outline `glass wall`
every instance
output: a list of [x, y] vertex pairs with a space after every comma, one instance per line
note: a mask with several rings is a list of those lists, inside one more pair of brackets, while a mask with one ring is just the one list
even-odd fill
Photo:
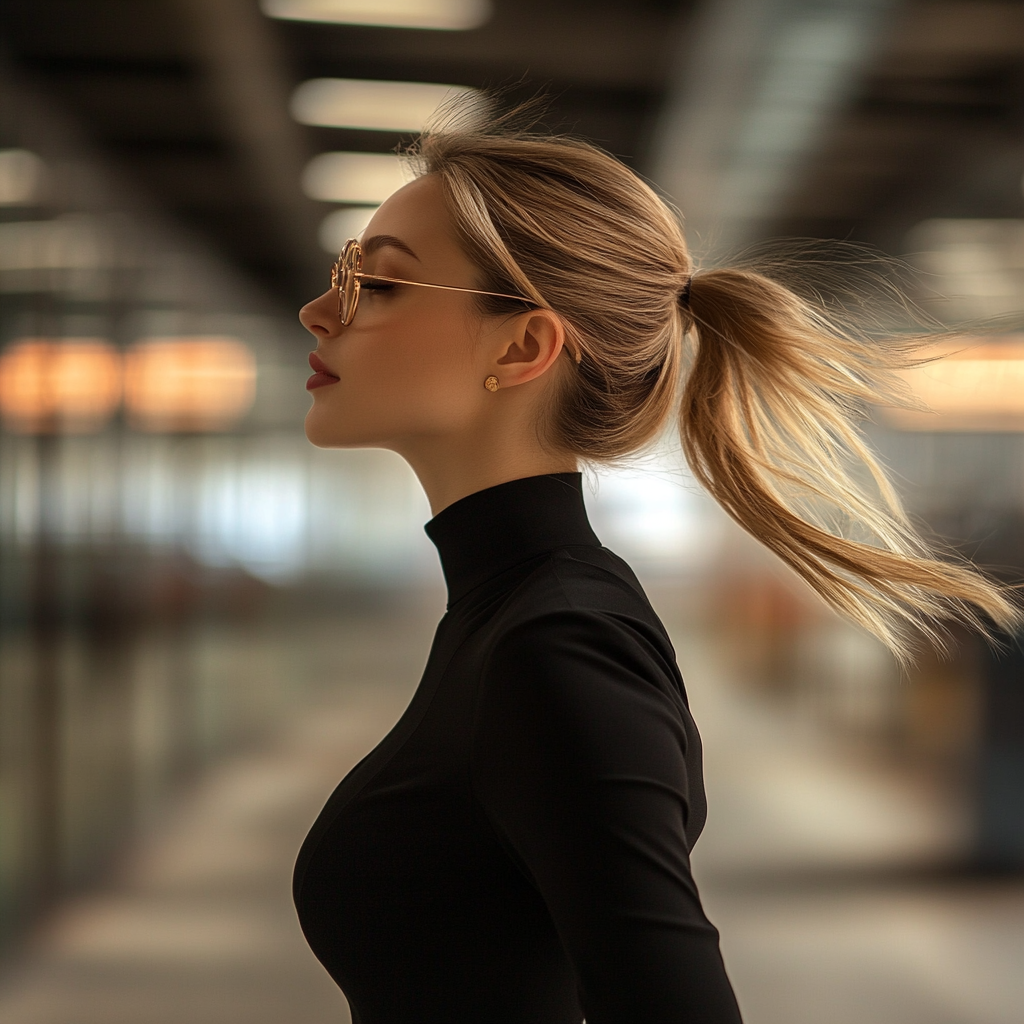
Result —
[[307, 606], [332, 607], [356, 590], [418, 580], [435, 565], [419, 526], [427, 514], [415, 481], [399, 461], [373, 451], [333, 459], [309, 446], [301, 433], [305, 346], [293, 313], [276, 309], [214, 256], [150, 213], [25, 86], [9, 75], [0, 89], [0, 782], [0, 930], [6, 939], [55, 895], [95, 875], [131, 830], [153, 819], [171, 788], [212, 755], [264, 728], [306, 679], [274, 657], [267, 629], [282, 631], [297, 613], [294, 582], [306, 579]]

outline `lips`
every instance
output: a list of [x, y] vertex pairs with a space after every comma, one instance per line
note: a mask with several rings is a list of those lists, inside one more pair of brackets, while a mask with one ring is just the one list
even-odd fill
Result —
[[339, 377], [330, 372], [327, 367], [318, 356], [315, 352], [311, 352], [308, 359], [310, 367], [314, 370], [314, 374], [306, 382], [306, 389], [311, 391], [324, 386], [338, 382]]

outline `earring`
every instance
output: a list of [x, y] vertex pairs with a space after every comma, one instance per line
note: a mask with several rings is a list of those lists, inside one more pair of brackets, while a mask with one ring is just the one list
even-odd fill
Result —
[[497, 391], [499, 387], [499, 379], [495, 376], [491, 375], [486, 378], [484, 382], [484, 387], [492, 393]]

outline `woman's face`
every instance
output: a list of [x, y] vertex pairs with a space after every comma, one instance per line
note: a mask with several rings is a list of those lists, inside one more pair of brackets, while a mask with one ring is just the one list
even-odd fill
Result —
[[[474, 296], [459, 292], [363, 282], [355, 319], [345, 328], [339, 323], [337, 291], [328, 291], [302, 308], [299, 319], [317, 340], [316, 356], [329, 373], [310, 379], [312, 389], [313, 404], [304, 422], [308, 439], [321, 447], [384, 447], [401, 451], [417, 440], [456, 434], [471, 428], [489, 394], [482, 384], [494, 355], [491, 346], [480, 343], [487, 324], [474, 310]], [[480, 287], [474, 269], [453, 239], [438, 179], [426, 175], [405, 186], [381, 205], [363, 234], [364, 273], [446, 285]]]

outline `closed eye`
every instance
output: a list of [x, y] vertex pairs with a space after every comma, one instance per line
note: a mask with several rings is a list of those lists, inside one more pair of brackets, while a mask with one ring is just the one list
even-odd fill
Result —
[[396, 287], [393, 283], [369, 277], [364, 277], [360, 283], [361, 288], [373, 291], [385, 291], [390, 290]]

